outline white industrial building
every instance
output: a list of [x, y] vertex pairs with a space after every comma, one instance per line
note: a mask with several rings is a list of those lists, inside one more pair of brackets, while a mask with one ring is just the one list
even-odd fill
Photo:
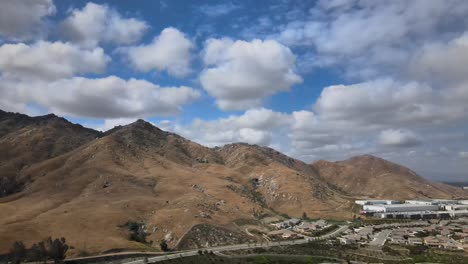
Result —
[[440, 218], [444, 219], [468, 216], [468, 200], [429, 199], [418, 199], [414, 200], [407, 200], [402, 204], [392, 200], [360, 200], [356, 201], [357, 204], [361, 204], [363, 208], [362, 214], [370, 215], [374, 215], [374, 217], [385, 218], [393, 218], [424, 219]]
[[385, 205], [365, 205], [364, 204], [363, 209], [368, 212], [402, 212], [423, 211], [435, 211], [439, 209], [438, 205], [413, 204], [387, 204]]
[[427, 205], [436, 205], [453, 204], [457, 204], [460, 202], [456, 200], [438, 199], [423, 199], [421, 200], [406, 200], [405, 203], [408, 204]]
[[444, 218], [446, 219], [450, 217], [455, 217], [448, 211], [415, 211], [411, 212], [385, 212], [375, 213], [374, 216], [380, 218], [402, 219], [427, 219]]
[[377, 205], [393, 204], [397, 204], [401, 203], [399, 201], [391, 200], [356, 200], [355, 202], [356, 204], [364, 206], [365, 205]]
[[435, 203], [431, 200], [406, 200], [405, 202], [406, 204], [423, 205], [432, 205]]
[[468, 204], [450, 204], [448, 205], [443, 205], [442, 207], [446, 210], [450, 211], [454, 210], [452, 211], [459, 210], [467, 210], [468, 208]]
[[468, 210], [457, 210], [455, 211], [447, 211], [450, 215], [452, 217], [463, 217], [468, 216]]

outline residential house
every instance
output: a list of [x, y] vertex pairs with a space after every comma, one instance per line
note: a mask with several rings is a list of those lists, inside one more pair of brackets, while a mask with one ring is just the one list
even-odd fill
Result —
[[410, 245], [423, 245], [423, 239], [421, 238], [414, 237], [410, 237], [409, 239], [408, 237], [407, 243]]

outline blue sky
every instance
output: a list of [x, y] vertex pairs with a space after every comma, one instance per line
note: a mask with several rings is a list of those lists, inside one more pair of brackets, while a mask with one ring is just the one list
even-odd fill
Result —
[[38, 0], [34, 2], [5, 0], [0, 5], [0, 109], [37, 115], [53, 112], [70, 120], [96, 129], [105, 130], [143, 118], [166, 130], [172, 131], [207, 146], [215, 146], [240, 141], [272, 147], [307, 162], [321, 159], [338, 160], [361, 154], [374, 154], [408, 166], [426, 177], [441, 180], [468, 180], [468, 137], [467, 133], [468, 73], [465, 66], [468, 62], [468, 4], [464, 0], [366, 1], [355, 0], [303, 1], [73, 1]]

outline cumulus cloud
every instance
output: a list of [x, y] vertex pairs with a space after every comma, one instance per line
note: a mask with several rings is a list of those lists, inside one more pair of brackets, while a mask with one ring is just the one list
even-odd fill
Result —
[[94, 47], [101, 43], [111, 43], [121, 45], [133, 44], [141, 39], [148, 27], [146, 22], [133, 18], [123, 18], [118, 12], [106, 5], [101, 5], [89, 2], [81, 9], [73, 9], [70, 14], [63, 22], [61, 26], [61, 31], [64, 37], [85, 47]]
[[0, 71], [2, 75], [21, 79], [32, 79], [37, 78], [47, 80], [53, 80], [61, 78], [71, 77], [76, 74], [95, 73], [102, 73], [111, 58], [105, 54], [102, 48], [96, 48], [89, 50], [84, 50], [69, 43], [40, 41], [30, 45], [22, 43], [14, 44], [5, 44], [0, 46]]
[[116, 118], [112, 119], [105, 119], [103, 123], [97, 124], [89, 124], [85, 123], [83, 124], [84, 126], [92, 128], [96, 130], [102, 131], [104, 132], [113, 128], [117, 126], [123, 126], [134, 122], [138, 119], [136, 118]]
[[56, 9], [52, 0], [39, 0], [35, 1], [23, 0], [1, 0], [0, 17], [0, 36], [8, 39], [17, 40], [29, 40], [33, 38], [38, 37], [43, 33], [44, 27], [44, 19], [48, 16], [55, 15]]
[[391, 147], [402, 147], [404, 148], [417, 146], [417, 145], [421, 144], [421, 140], [414, 132], [407, 130], [402, 129], [398, 130], [394, 129], [388, 129], [380, 132], [378, 139], [378, 143], [384, 146]]
[[279, 143], [280, 139], [272, 131], [277, 132], [287, 130], [290, 121], [287, 114], [275, 112], [269, 109], [261, 108], [247, 110], [243, 115], [232, 115], [226, 118], [222, 118], [208, 121], [199, 119], [195, 119], [190, 125], [185, 126], [177, 125], [173, 126], [171, 130], [203, 144], [210, 146], [220, 146], [228, 143], [239, 142], [244, 142], [266, 146], [272, 145], [273, 139]]
[[409, 73], [414, 77], [418, 79], [439, 81], [444, 84], [462, 81], [468, 81], [468, 69], [464, 66], [468, 64], [468, 32], [464, 32], [464, 33], [446, 42], [439, 42], [426, 44], [420, 51], [415, 54], [409, 67]]
[[302, 82], [302, 78], [294, 72], [295, 58], [294, 54], [286, 47], [273, 40], [268, 40], [264, 41], [256, 39], [249, 42], [225, 38], [221, 39], [210, 39], [206, 41], [205, 45], [203, 61], [208, 68], [203, 71], [200, 76], [200, 80], [203, 87], [211, 96], [215, 97], [218, 107], [223, 110], [240, 110], [261, 105], [262, 98], [269, 96], [281, 91], [285, 91], [289, 90], [291, 86]]
[[183, 77], [189, 74], [191, 71], [192, 50], [194, 49], [194, 44], [181, 32], [175, 28], [170, 27], [164, 29], [160, 34], [153, 39], [152, 43], [121, 49], [121, 52], [126, 55], [135, 69], [145, 72], [153, 70], [160, 71], [166, 71], [170, 74], [177, 77]]
[[4, 96], [0, 102], [0, 108], [8, 109], [10, 107], [26, 107], [29, 102], [34, 102], [54, 113], [79, 117], [104, 118], [120, 118], [143, 117], [158, 115], [162, 116], [178, 114], [182, 105], [190, 103], [199, 97], [199, 92], [189, 87], [163, 87], [144, 80], [131, 79], [126, 80], [113, 76], [102, 78], [92, 79], [76, 77], [49, 82], [23, 82], [13, 81], [3, 78], [0, 84], [0, 91]]
[[379, 79], [350, 85], [335, 85], [324, 88], [320, 96], [312, 108], [326, 118], [347, 121], [352, 121], [358, 125], [363, 124], [373, 125], [382, 124], [399, 124], [432, 123], [437, 124], [465, 118], [464, 110], [466, 106], [459, 104], [451, 104], [448, 102], [441, 104], [443, 100], [440, 92], [423, 83], [413, 82], [405, 83], [389, 79]]
[[[378, 79], [376, 80], [348, 85], [335, 85], [324, 88], [320, 96], [313, 105], [312, 111], [306, 110], [296, 111], [291, 114], [292, 123], [288, 135], [290, 144], [289, 153], [294, 156], [308, 161], [321, 158], [340, 159], [359, 154], [372, 153], [379, 155], [385, 155], [399, 152], [399, 149], [407, 147], [419, 148], [442, 155], [439, 151], [441, 146], [457, 149], [459, 144], [464, 141], [456, 132], [463, 128], [459, 126], [468, 120], [466, 114], [467, 105], [460, 100], [456, 100], [454, 96], [446, 96], [454, 90], [439, 91], [425, 84], [414, 82], [407, 83], [390, 79]], [[401, 162], [401, 156], [391, 154], [391, 159]], [[422, 145], [423, 138], [431, 141], [431, 145]], [[403, 127], [395, 131], [394, 127]], [[451, 151], [452, 158], [455, 152]]]
[[309, 16], [296, 18], [281, 26], [279, 32], [274, 37], [281, 42], [294, 47], [307, 47], [313, 50], [315, 54], [315, 67], [326, 67], [339, 65], [345, 69], [345, 74], [351, 78], [374, 78], [380, 75], [383, 70], [390, 70], [398, 74], [402, 67], [406, 67], [410, 57], [422, 46], [437, 39], [447, 39], [452, 33], [466, 30], [467, 24], [465, 18], [468, 13], [468, 4], [462, 0], [430, 1], [418, 0], [414, 1], [396, 0], [389, 3], [382, 1], [357, 1], [335, 0], [333, 1], [320, 1], [311, 9]]

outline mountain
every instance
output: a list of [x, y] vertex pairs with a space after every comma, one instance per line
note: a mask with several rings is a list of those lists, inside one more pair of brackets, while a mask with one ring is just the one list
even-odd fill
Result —
[[361, 155], [343, 161], [333, 162], [322, 160], [316, 162], [311, 165], [318, 173], [323, 180], [334, 186], [342, 192], [350, 196], [362, 198], [389, 199], [398, 199], [396, 200], [415, 198], [457, 198], [466, 196], [466, 192], [458, 188], [440, 183], [435, 183], [427, 180], [418, 175], [413, 171], [407, 168], [380, 158], [369, 155]]
[[[262, 218], [286, 215], [299, 218], [305, 213], [312, 218], [349, 219], [354, 198], [363, 196], [390, 197], [425, 197], [429, 195], [448, 198], [453, 189], [444, 185], [438, 185], [424, 180], [407, 169], [372, 156], [364, 156], [337, 163], [322, 161], [311, 165], [287, 156], [273, 149], [243, 143], [229, 144], [222, 147], [209, 148], [186, 139], [176, 134], [164, 131], [142, 120], [101, 133], [72, 123], [54, 115], [32, 117], [0, 111], [0, 166], [2, 186], [9, 186], [0, 199], [0, 254], [6, 252], [14, 241], [20, 240], [29, 245], [49, 236], [66, 238], [73, 247], [69, 255], [74, 256], [86, 253], [96, 254], [100, 252], [157, 248], [162, 239], [168, 240], [171, 248], [184, 248], [240, 242], [254, 239], [245, 232], [246, 228], [257, 224]], [[149, 245], [130, 240], [129, 227], [137, 225], [146, 232]]]
[[9, 113], [0, 111], [0, 197], [22, 190], [29, 181], [28, 175], [21, 176], [21, 171], [34, 163], [46, 160], [68, 152], [100, 136], [102, 133], [69, 122], [52, 114], [38, 117], [29, 117], [23, 114]]
[[[161, 239], [168, 238], [170, 247], [184, 247], [191, 245], [224, 242], [210, 240], [210, 233], [223, 233], [241, 242], [249, 238], [241, 224], [254, 222], [261, 217], [282, 214], [299, 217], [305, 212], [312, 217], [348, 218], [351, 202], [322, 181], [308, 165], [268, 148], [244, 144], [232, 144], [219, 148], [207, 148], [175, 134], [163, 131], [142, 120], [125, 126], [117, 127], [103, 134], [92, 131], [88, 134], [68, 123], [62, 127], [76, 141], [58, 136], [58, 125], [50, 125], [62, 121], [56, 120], [36, 124], [36, 129], [27, 129], [29, 134], [17, 133], [25, 128], [19, 128], [0, 138], [6, 143], [15, 142], [17, 148], [30, 156], [40, 155], [37, 159], [26, 159], [34, 163], [17, 170], [18, 178], [28, 178], [28, 187], [0, 199], [0, 233], [3, 239], [0, 243], [0, 252], [7, 250], [16, 239], [29, 244], [48, 236], [64, 236], [75, 248], [71, 254], [76, 254], [84, 250], [95, 253], [113, 249], [132, 249], [146, 247], [142, 244], [129, 240], [125, 224], [133, 222], [143, 223], [148, 236], [147, 241], [152, 241], [157, 248]], [[30, 140], [53, 133], [56, 140], [45, 140], [56, 143], [45, 147], [33, 147]], [[10, 152], [10, 159], [17, 157], [21, 152]], [[17, 140], [16, 134], [23, 135], [24, 141]], [[206, 233], [204, 237], [192, 237], [201, 235], [199, 229]], [[27, 154], [32, 149], [39, 154]]]

